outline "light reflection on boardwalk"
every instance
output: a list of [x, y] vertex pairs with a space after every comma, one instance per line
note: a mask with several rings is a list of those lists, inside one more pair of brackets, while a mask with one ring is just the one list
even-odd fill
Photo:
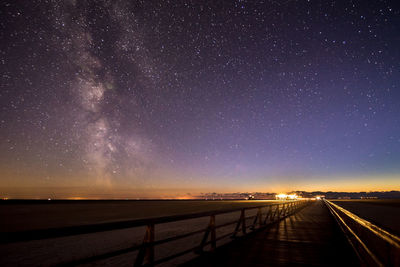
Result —
[[255, 233], [247, 238], [220, 248], [214, 255], [206, 255], [186, 264], [185, 266], [358, 266], [358, 260], [351, 247], [340, 230], [337, 224], [322, 201], [318, 201], [305, 208], [300, 212], [288, 218], [261, 232]]

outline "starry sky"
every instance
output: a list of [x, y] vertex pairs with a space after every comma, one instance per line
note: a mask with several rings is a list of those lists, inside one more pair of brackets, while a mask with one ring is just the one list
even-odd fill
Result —
[[400, 190], [400, 5], [395, 1], [267, 1], [153, 1], [75, 1], [34, 1], [1, 1], [0, 16], [0, 80], [0, 194], [7, 196], [103, 197], [178, 196], [207, 192], [274, 192], [288, 190]]

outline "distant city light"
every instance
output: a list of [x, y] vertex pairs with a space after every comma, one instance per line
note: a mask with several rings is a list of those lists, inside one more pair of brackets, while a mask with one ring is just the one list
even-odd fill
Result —
[[275, 199], [283, 200], [281, 199], [286, 199], [287, 195], [285, 194], [279, 194], [275, 196], [277, 198]]
[[277, 198], [275, 199], [282, 200], [295, 200], [299, 197], [295, 194], [286, 194], [280, 193], [282, 194], [279, 194], [275, 196]]

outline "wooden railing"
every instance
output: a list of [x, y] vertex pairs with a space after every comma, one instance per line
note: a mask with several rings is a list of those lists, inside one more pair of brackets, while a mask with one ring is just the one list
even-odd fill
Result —
[[[249, 231], [254, 231], [265, 227], [273, 223], [281, 220], [293, 214], [306, 205], [309, 201], [300, 200], [256, 206], [252, 207], [240, 208], [179, 215], [145, 219], [131, 220], [97, 224], [76, 226], [38, 230], [17, 232], [6, 232], [0, 233], [0, 244], [55, 238], [94, 233], [146, 226], [144, 238], [141, 244], [118, 250], [77, 260], [61, 263], [68, 266], [87, 263], [112, 257], [131, 252], [138, 251], [134, 266], [153, 266], [192, 252], [199, 254], [203, 252], [205, 247], [210, 245], [209, 251], [214, 251], [216, 248], [217, 241], [228, 237], [234, 238], [240, 235], [246, 235]], [[156, 225], [204, 217], [209, 217], [209, 223], [205, 228], [159, 240], [155, 240], [155, 235]], [[184, 250], [160, 259], [155, 259], [155, 246], [185, 238], [204, 233], [199, 245]], [[220, 224], [216, 224], [216, 217], [220, 215], [237, 212], [241, 211], [238, 219]], [[235, 225], [234, 231], [222, 235], [217, 237], [216, 230], [231, 225]], [[256, 215], [246, 216], [246, 211], [257, 210]], [[250, 220], [250, 225], [245, 224]]]
[[361, 266], [400, 266], [400, 238], [388, 232], [364, 219], [361, 218], [347, 210], [332, 202], [325, 199], [325, 203], [340, 225], [357, 254], [360, 260]]

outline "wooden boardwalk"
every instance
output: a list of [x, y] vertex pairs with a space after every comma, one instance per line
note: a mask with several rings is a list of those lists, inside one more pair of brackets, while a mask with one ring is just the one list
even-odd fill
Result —
[[303, 210], [287, 218], [266, 229], [252, 234], [236, 241], [220, 247], [213, 253], [206, 254], [185, 264], [184, 266], [194, 266], [198, 267], [203, 266], [358, 266], [359, 262], [356, 255], [335, 220], [328, 209], [322, 201], [316, 201], [303, 209]]

